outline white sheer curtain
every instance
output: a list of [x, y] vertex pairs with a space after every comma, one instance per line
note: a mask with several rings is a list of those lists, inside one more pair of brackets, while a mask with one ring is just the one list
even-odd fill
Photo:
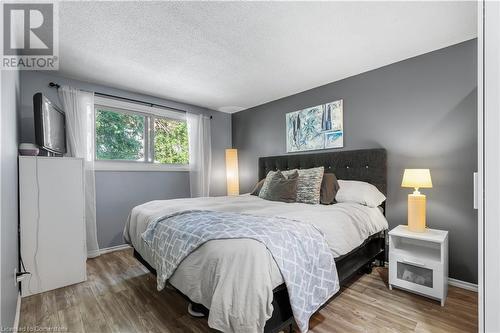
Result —
[[86, 230], [87, 258], [98, 257], [100, 253], [97, 240], [96, 219], [95, 184], [94, 165], [94, 93], [82, 91], [68, 86], [61, 86], [58, 90], [60, 99], [64, 109], [66, 117], [67, 155], [84, 159], [85, 210]]
[[189, 142], [190, 185], [191, 197], [208, 197], [210, 190], [211, 166], [212, 162], [211, 139], [211, 120], [206, 116], [187, 113], [187, 119]]

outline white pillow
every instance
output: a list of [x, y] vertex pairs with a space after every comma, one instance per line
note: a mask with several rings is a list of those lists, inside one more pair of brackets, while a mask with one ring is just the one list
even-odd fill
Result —
[[381, 205], [387, 198], [373, 185], [365, 182], [360, 181], [346, 180], [338, 180], [339, 185], [340, 187], [336, 195], [335, 200], [340, 203], [343, 202], [352, 202], [357, 203], [371, 207], [377, 207]]

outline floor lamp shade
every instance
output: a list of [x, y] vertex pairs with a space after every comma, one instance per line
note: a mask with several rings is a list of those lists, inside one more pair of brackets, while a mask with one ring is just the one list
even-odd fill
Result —
[[413, 193], [408, 195], [408, 230], [415, 232], [424, 232], [426, 229], [426, 196], [419, 192], [419, 188], [432, 188], [432, 182], [429, 169], [405, 169], [401, 187], [407, 187], [415, 189]]
[[239, 195], [239, 183], [238, 162], [238, 158], [237, 149], [226, 149], [225, 153], [226, 163], [226, 168], [227, 190], [227, 195], [232, 196]]

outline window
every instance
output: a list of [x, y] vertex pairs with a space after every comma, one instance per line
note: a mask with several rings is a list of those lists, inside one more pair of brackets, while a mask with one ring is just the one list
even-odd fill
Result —
[[171, 164], [189, 164], [188, 145], [188, 140], [187, 125], [185, 121], [179, 121], [166, 118], [154, 118], [154, 160], [156, 163]]
[[[185, 115], [176, 112], [119, 101], [96, 98], [95, 113], [95, 160], [104, 162], [139, 162], [143, 165], [165, 165], [186, 166], [189, 162], [188, 133]], [[114, 163], [113, 170], [121, 163]], [[124, 168], [122, 163], [120, 168]]]
[[95, 114], [96, 124], [96, 160], [116, 160], [139, 161], [144, 161], [145, 156], [144, 152], [145, 144], [145, 129], [146, 117], [142, 115], [126, 113], [122, 112], [112, 111], [104, 107], [98, 107]]

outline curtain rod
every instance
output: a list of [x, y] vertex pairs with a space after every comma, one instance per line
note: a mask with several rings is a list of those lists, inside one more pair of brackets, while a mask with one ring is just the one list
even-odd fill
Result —
[[[108, 94], [96, 92], [94, 92], [94, 94], [99, 96], [106, 97], [123, 100], [135, 103], [146, 105], [152, 107], [163, 108], [169, 110], [173, 110], [181, 112], [187, 113], [187, 111], [180, 109], [172, 107], [168, 107], [163, 105], [156, 104], [143, 101], [124, 97]], [[56, 83], [52, 82], [50, 82], [48, 87], [59, 89], [60, 85]], [[213, 115], [210, 115], [209, 119], [213, 119]]]

